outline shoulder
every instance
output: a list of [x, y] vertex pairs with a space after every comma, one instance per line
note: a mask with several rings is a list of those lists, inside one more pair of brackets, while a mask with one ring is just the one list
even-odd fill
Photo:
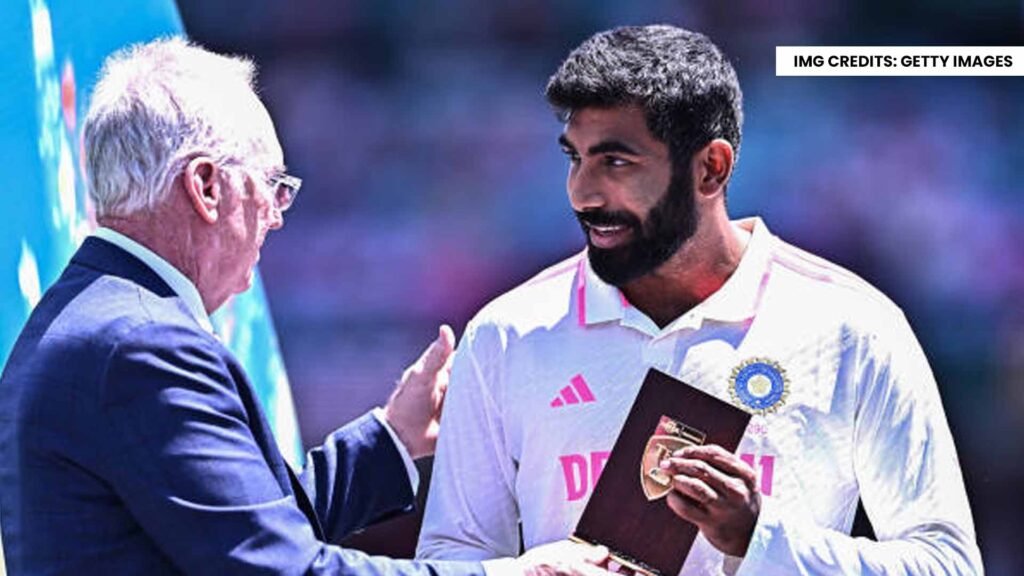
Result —
[[221, 342], [198, 325], [178, 297], [157, 294], [136, 283], [116, 276], [106, 275], [97, 278], [61, 311], [47, 335], [51, 342], [58, 343], [66, 352], [69, 347], [82, 348], [95, 360], [100, 397], [106, 401], [147, 391], [155, 392], [172, 385], [231, 380], [231, 371], [239, 371], [231, 354]]
[[199, 332], [204, 332], [193, 319], [184, 303], [176, 295], [158, 294], [131, 279], [102, 272], [72, 263], [57, 282], [48, 290], [26, 326], [26, 330], [50, 337], [74, 337], [104, 344], [114, 344], [127, 333], [139, 327], [151, 324], [164, 324], [192, 328]]
[[773, 236], [770, 251], [771, 283], [792, 298], [791, 304], [807, 311], [833, 310], [852, 320], [859, 319], [868, 322], [902, 315], [900, 308], [886, 295], [867, 281], [848, 269]]
[[69, 426], [73, 423], [92, 422], [101, 407], [147, 399], [151, 403], [166, 402], [171, 388], [190, 387], [195, 390], [233, 392], [241, 378], [241, 371], [223, 345], [178, 309], [172, 298], [162, 298], [118, 277], [80, 272], [66, 275], [47, 293], [46, 302], [40, 302], [12, 352], [4, 372], [3, 383], [18, 398], [24, 412], [37, 415], [48, 426]]
[[124, 278], [99, 272], [73, 263], [45, 294], [30, 316], [11, 355], [16, 362], [40, 366], [48, 373], [80, 371], [82, 379], [102, 368], [106, 358], [123, 343], [146, 341], [157, 347], [173, 346], [187, 340], [208, 340], [208, 344], [216, 343], [212, 336], [201, 329], [178, 298], [157, 295], [138, 284]]
[[583, 251], [543, 270], [529, 279], [492, 300], [479, 311], [467, 326], [467, 336], [473, 338], [482, 333], [524, 334], [538, 328], [549, 328], [571, 317], [574, 296], [582, 265], [586, 256]]
[[873, 354], [888, 353], [911, 345], [918, 346], [903, 310], [879, 289], [848, 269], [773, 237], [770, 255], [768, 288], [764, 295], [765, 302], [759, 315], [771, 318], [770, 326], [784, 326], [791, 335], [803, 335], [835, 334], [840, 338], [841, 348], [871, 349]]

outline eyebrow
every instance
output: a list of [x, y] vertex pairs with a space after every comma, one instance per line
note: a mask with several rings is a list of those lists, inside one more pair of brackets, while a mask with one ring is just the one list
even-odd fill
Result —
[[[605, 140], [590, 147], [587, 151], [587, 155], [595, 155], [607, 153], [622, 153], [636, 156], [641, 154], [638, 151], [621, 141], [617, 140]], [[573, 150], [577, 150], [564, 133], [559, 136], [558, 141], [561, 146]]]

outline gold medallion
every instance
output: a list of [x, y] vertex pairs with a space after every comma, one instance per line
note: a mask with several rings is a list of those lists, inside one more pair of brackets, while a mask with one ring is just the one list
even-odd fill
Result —
[[661, 462], [683, 447], [703, 444], [705, 439], [704, 433], [666, 416], [662, 416], [654, 433], [648, 440], [641, 461], [641, 485], [646, 498], [650, 501], [654, 501], [664, 497], [671, 491], [672, 476], [660, 467]]

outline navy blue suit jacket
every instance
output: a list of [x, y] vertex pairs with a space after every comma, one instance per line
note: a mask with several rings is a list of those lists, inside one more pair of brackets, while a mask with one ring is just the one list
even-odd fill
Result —
[[328, 544], [383, 517], [408, 509], [414, 500], [401, 458], [385, 429], [369, 414], [342, 428], [307, 456], [307, 468], [297, 476], [283, 460], [242, 366], [217, 339], [200, 327], [174, 292], [146, 265], [120, 248], [97, 238], [89, 238], [35, 309], [17, 341], [0, 380], [0, 521], [10, 574], [264, 574], [428, 575], [463, 576], [483, 574], [481, 564], [398, 561], [374, 557]]

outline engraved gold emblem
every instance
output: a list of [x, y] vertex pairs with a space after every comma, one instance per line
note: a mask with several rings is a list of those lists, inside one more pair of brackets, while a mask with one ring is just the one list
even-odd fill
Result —
[[660, 468], [660, 462], [669, 457], [676, 451], [684, 447], [703, 444], [705, 439], [705, 433], [663, 415], [654, 433], [649, 439], [642, 456], [640, 475], [643, 492], [649, 501], [654, 501], [664, 497], [671, 491], [671, 476], [665, 471]]

